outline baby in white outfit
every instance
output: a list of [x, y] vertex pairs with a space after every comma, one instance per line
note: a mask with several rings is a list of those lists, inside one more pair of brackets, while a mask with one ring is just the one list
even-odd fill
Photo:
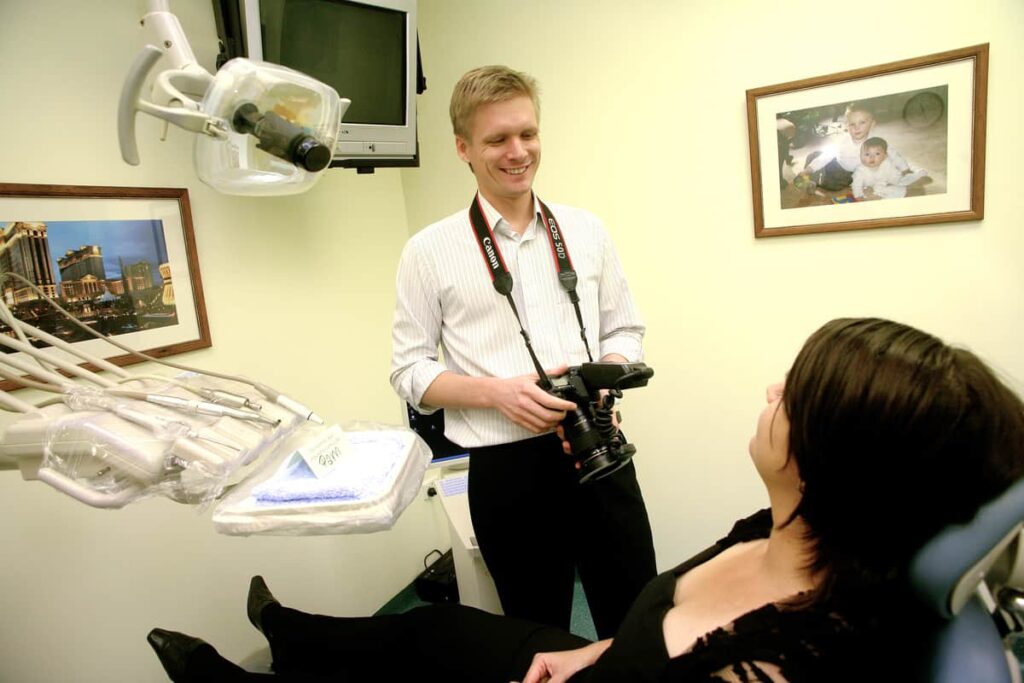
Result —
[[854, 172], [851, 186], [855, 199], [876, 198], [902, 198], [906, 196], [907, 186], [926, 176], [927, 172], [922, 169], [913, 172], [903, 173], [888, 159], [888, 144], [883, 138], [873, 137], [865, 141], [861, 147], [860, 158], [861, 163]]

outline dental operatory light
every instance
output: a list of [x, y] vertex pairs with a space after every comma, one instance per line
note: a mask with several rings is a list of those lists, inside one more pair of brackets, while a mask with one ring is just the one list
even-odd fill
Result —
[[[306, 75], [279, 65], [238, 58], [230, 60], [214, 75], [198, 64], [177, 17], [169, 11], [167, 0], [148, 0], [148, 13], [141, 19], [148, 41], [131, 66], [122, 88], [118, 111], [118, 134], [122, 157], [130, 165], [140, 164], [135, 133], [135, 112], [144, 112], [172, 124], [196, 134], [193, 159], [199, 179], [222, 193], [241, 195], [278, 195], [300, 193], [312, 187], [329, 164], [337, 141], [341, 120], [350, 103], [329, 86]], [[162, 57], [167, 67], [156, 74], [148, 99], [141, 95], [145, 80]]]

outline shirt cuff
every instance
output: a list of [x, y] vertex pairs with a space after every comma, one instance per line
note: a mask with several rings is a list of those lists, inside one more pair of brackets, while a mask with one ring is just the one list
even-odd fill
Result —
[[439, 407], [427, 406], [422, 405], [423, 395], [436, 378], [446, 370], [445, 366], [435, 361], [424, 361], [410, 369], [410, 391], [413, 406], [419, 413], [428, 415], [438, 411]]
[[628, 362], [640, 362], [642, 359], [642, 342], [641, 338], [635, 335], [627, 334], [621, 334], [609, 338], [602, 341], [600, 347], [600, 357], [602, 358], [611, 353], [616, 353], [626, 358]]

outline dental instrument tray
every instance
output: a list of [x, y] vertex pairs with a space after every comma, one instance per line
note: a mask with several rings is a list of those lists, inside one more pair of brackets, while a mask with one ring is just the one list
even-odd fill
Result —
[[430, 449], [420, 437], [407, 428], [363, 422], [345, 424], [343, 435], [347, 445], [334, 470], [323, 476], [316, 476], [298, 452], [303, 444], [325, 429], [320, 425], [306, 424], [275, 447], [275, 452], [260, 469], [231, 491], [213, 512], [213, 523], [218, 532], [230, 535], [268, 534], [273, 535], [312, 535], [373, 532], [390, 528], [419, 491], [431, 457]]

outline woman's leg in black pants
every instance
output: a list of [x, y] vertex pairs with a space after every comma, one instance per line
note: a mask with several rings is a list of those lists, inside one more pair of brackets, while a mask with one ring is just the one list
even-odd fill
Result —
[[358, 618], [348, 618], [313, 615], [283, 607], [268, 608], [264, 613], [264, 622], [272, 648], [275, 670], [285, 678], [300, 678], [304, 676], [333, 677], [337, 681], [404, 680], [479, 683], [507, 683], [512, 680], [521, 680], [536, 652], [579, 648], [590, 642], [561, 630], [522, 620], [495, 615], [462, 605], [435, 605], [415, 609], [403, 614]]

